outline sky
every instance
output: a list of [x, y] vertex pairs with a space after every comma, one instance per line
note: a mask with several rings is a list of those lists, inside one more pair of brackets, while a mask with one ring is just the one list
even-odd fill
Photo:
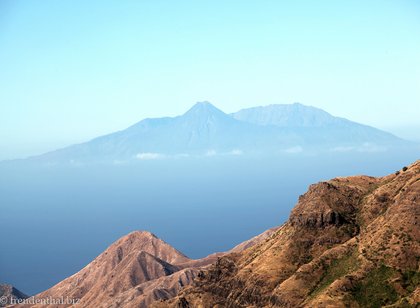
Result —
[[175, 116], [183, 113], [197, 101], [209, 101], [225, 112], [233, 112], [250, 106], [297, 102], [322, 108], [332, 114], [387, 130], [407, 139], [420, 140], [420, 1], [379, 1], [172, 1], [102, 1], [1, 0], [0, 5], [0, 159], [18, 158], [41, 153], [125, 128], [147, 117]]

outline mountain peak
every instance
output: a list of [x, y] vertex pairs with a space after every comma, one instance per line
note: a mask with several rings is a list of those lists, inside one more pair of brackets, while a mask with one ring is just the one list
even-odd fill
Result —
[[151, 232], [145, 231], [134, 231], [121, 238], [112, 244], [109, 249], [110, 251], [121, 250], [127, 254], [136, 251], [144, 251], [157, 257], [167, 262], [185, 262], [190, 259]]
[[199, 102], [196, 102], [194, 106], [192, 107], [197, 107], [204, 108], [202, 107], [206, 108], [211, 107], [215, 108], [214, 105], [207, 101], [203, 101]]
[[189, 109], [184, 115], [195, 115], [193, 116], [202, 115], [217, 114], [221, 115], [225, 115], [225, 113], [219, 109], [217, 108], [209, 102], [205, 101], [201, 102], [198, 102]]
[[127, 238], [146, 238], [150, 239], [152, 238], [156, 238], [158, 237], [154, 234], [148, 231], [141, 230], [137, 230], [129, 233], [126, 237]]

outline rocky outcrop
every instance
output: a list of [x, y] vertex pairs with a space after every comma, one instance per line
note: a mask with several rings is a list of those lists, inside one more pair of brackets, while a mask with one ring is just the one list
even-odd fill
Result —
[[420, 227], [420, 160], [403, 171], [380, 178], [361, 176], [334, 179], [309, 186], [308, 192], [301, 196], [288, 221], [270, 237], [249, 249], [225, 255], [208, 268], [199, 273], [193, 285], [182, 290], [177, 298], [153, 304], [153, 307], [355, 307], [379, 307], [387, 305], [394, 307], [411, 307], [420, 302]]
[[316, 184], [310, 186], [308, 190], [304, 195], [299, 197], [299, 202], [292, 211], [288, 222], [293, 226], [314, 227], [327, 227], [331, 225], [340, 226], [346, 224], [357, 224], [356, 218], [356, 214], [359, 208], [362, 198], [372, 189], [377, 185], [378, 179], [372, 177], [362, 176], [357, 177], [337, 178], [327, 182], [323, 182]]
[[11, 285], [7, 284], [0, 284], [0, 307], [4, 307], [11, 304], [16, 300], [25, 299], [29, 297]]

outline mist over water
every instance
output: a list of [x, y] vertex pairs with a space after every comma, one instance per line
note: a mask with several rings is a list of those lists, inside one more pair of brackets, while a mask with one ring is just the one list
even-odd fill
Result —
[[283, 223], [300, 195], [306, 191], [309, 184], [339, 176], [362, 174], [381, 176], [395, 171], [417, 159], [419, 154], [412, 152], [352, 153], [311, 156], [291, 154], [273, 157], [248, 157], [244, 156], [172, 159], [144, 161], [129, 165], [110, 165], [62, 166], [42, 167], [25, 163], [0, 163], [0, 231], [2, 235], [2, 246], [0, 250], [0, 281], [13, 284], [25, 293], [34, 294], [44, 290], [81, 269], [117, 239], [134, 230], [149, 230], [191, 258], [199, 258], [214, 252], [227, 250], [239, 243], [269, 228]]

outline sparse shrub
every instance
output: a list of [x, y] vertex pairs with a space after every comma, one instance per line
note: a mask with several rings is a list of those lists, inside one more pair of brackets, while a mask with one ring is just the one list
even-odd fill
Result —
[[404, 272], [402, 276], [403, 283], [403, 287], [409, 291], [409, 292], [413, 292], [415, 289], [420, 283], [420, 273], [416, 271], [406, 271], [408, 272]]
[[398, 176], [400, 173], [400, 171], [396, 171], [395, 174], [396, 175]]
[[388, 304], [394, 303], [398, 298], [398, 294], [393, 287], [388, 281], [393, 274], [393, 270], [383, 265], [378, 268], [373, 270], [361, 281], [357, 283], [352, 291], [354, 297], [361, 307], [365, 307], [378, 308]]
[[350, 254], [337, 259], [332, 260], [330, 264], [324, 263], [322, 267], [325, 271], [323, 275], [319, 281], [310, 294], [311, 297], [314, 297], [321, 292], [336, 280], [341, 278], [357, 269], [359, 265], [357, 258], [357, 251], [355, 251]]
[[402, 169], [404, 172], [408, 169], [405, 165]]
[[387, 194], [381, 194], [383, 195], [376, 196], [376, 198], [380, 203], [384, 203], [388, 201], [388, 199], [389, 199]]

